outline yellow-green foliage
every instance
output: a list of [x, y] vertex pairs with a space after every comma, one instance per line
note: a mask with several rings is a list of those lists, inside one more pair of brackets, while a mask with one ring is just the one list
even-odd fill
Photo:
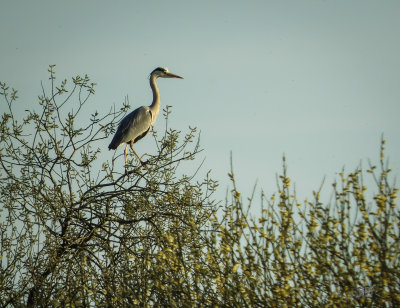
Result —
[[[340, 173], [339, 183], [333, 183], [334, 198], [331, 202], [323, 203], [317, 190], [313, 194], [313, 201], [298, 202], [290, 187], [291, 180], [286, 173], [286, 165], [281, 176], [278, 195], [269, 198], [262, 195], [262, 207], [260, 215], [249, 215], [249, 210], [252, 206], [252, 200], [244, 207], [233, 178], [232, 202], [225, 207], [222, 221], [217, 219], [213, 224], [220, 228], [218, 244], [213, 253], [219, 257], [211, 258], [225, 275], [219, 278], [220, 296], [225, 295], [227, 302], [239, 305], [288, 307], [295, 306], [330, 306], [351, 307], [360, 304], [376, 307], [394, 307], [400, 304], [400, 267], [399, 206], [397, 202], [398, 189], [390, 185], [389, 174], [391, 170], [384, 163], [384, 139], [382, 142], [379, 172], [374, 165], [368, 169], [376, 184], [376, 188], [372, 187], [368, 190], [363, 184], [363, 171], [359, 169], [349, 174]], [[370, 198], [365, 197], [370, 191]]]
[[[103, 114], [93, 111], [91, 118], [84, 111], [94, 92], [94, 85], [87, 76], [73, 78], [71, 87], [65, 79], [57, 87], [53, 65], [50, 70], [50, 91], [44, 87], [39, 100], [39, 112], [28, 111], [24, 118], [18, 118], [13, 110], [18, 93], [1, 83], [1, 93], [8, 109], [0, 119], [0, 306], [82, 307], [87, 306], [133, 307], [400, 307], [400, 250], [398, 189], [391, 183], [389, 166], [385, 165], [383, 140], [378, 167], [370, 166], [368, 170], [357, 169], [351, 173], [340, 173], [332, 188], [332, 200], [322, 200], [319, 189], [313, 192], [312, 199], [302, 202], [297, 200], [284, 164], [278, 185], [279, 191], [273, 196], [261, 195], [260, 204], [254, 201], [254, 194], [248, 199], [241, 197], [233, 172], [229, 174], [233, 187], [226, 203], [213, 201], [212, 195], [218, 185], [207, 175], [201, 180], [187, 174], [186, 169], [195, 170], [193, 159], [200, 150], [193, 128], [182, 138], [180, 132], [167, 128], [160, 138], [154, 131], [155, 155], [148, 156], [148, 168], [144, 169], [133, 159], [128, 160], [129, 175], [124, 174], [122, 154], [98, 161], [102, 150], [130, 105], [126, 102], [122, 108]], [[364, 184], [364, 177], [373, 179], [372, 184]], [[163, 115], [168, 119], [168, 107]]]

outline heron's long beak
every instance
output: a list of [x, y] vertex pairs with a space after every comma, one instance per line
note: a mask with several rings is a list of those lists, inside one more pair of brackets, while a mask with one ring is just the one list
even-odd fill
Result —
[[178, 75], [167, 72], [166, 75], [169, 77], [173, 78], [177, 78], [184, 79], [184, 78]]

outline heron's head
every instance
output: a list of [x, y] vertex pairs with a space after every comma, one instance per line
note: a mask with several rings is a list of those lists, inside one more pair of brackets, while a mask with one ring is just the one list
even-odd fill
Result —
[[150, 77], [155, 76], [156, 78], [160, 77], [165, 78], [178, 78], [183, 79], [183, 77], [170, 73], [167, 68], [159, 67], [158, 67], [151, 72]]

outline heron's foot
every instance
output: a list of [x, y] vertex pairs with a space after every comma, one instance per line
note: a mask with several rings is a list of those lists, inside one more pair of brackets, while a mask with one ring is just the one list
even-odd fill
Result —
[[144, 161], [140, 160], [141, 165], [146, 169], [148, 169], [146, 165], [147, 165], [148, 161], [142, 162]]
[[[140, 160], [142, 163], [142, 165], [146, 165], [151, 164], [151, 161], [153, 157], [151, 154], [149, 154], [146, 153], [142, 155]], [[147, 157], [149, 158], [145, 161], [143, 161], [144, 157], [148, 156]]]

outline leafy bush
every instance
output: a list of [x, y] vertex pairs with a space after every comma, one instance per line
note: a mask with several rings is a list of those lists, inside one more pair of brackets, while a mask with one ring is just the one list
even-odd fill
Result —
[[[352, 306], [391, 307], [400, 306], [400, 274], [399, 207], [396, 200], [398, 190], [389, 180], [390, 169], [384, 162], [384, 141], [382, 141], [379, 169], [372, 165], [367, 171], [376, 183], [376, 193], [363, 184], [364, 171], [359, 168], [348, 174], [341, 173], [333, 188], [334, 199], [326, 204], [320, 200], [319, 191], [314, 192], [312, 201], [299, 202], [291, 188], [285, 161], [277, 195], [268, 197], [261, 193], [260, 215], [254, 215], [258, 208], [251, 197], [248, 202], [242, 199], [232, 170], [229, 175], [232, 183], [231, 197], [223, 204], [211, 198], [218, 185], [208, 176], [200, 181], [185, 172], [200, 151], [196, 130], [191, 128], [185, 136], [167, 126], [162, 136], [152, 133], [158, 152], [148, 158], [147, 169], [142, 168], [134, 158], [128, 160], [129, 174], [123, 172], [122, 152], [111, 159], [103, 158], [101, 152], [120, 120], [130, 107], [126, 99], [121, 109], [112, 108], [103, 115], [89, 109], [96, 86], [86, 77], [76, 77], [57, 84], [53, 65], [49, 67], [50, 80], [39, 99], [39, 113], [29, 109], [20, 119], [14, 110], [18, 92], [1, 83], [1, 94], [8, 109], [1, 117], [0, 128], [0, 302], [0, 306], [145, 306], [190, 307], [194, 306], [263, 307], [347, 307]], [[167, 120], [170, 111], [167, 107], [163, 113]]]

